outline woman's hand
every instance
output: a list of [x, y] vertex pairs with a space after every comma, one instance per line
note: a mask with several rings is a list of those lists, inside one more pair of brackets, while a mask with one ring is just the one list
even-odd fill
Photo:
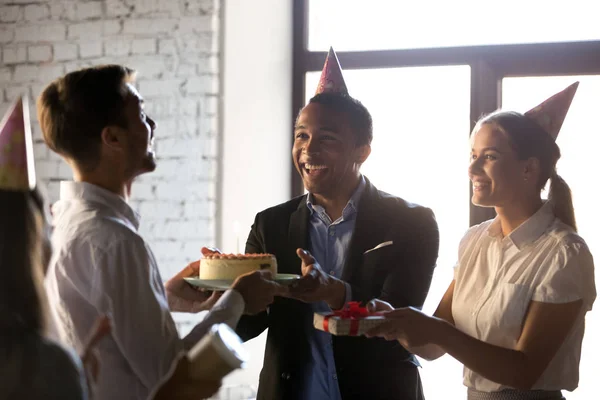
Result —
[[[381, 337], [387, 340], [397, 340], [407, 349], [418, 347], [434, 343], [435, 336], [439, 330], [441, 320], [437, 318], [429, 316], [416, 309], [411, 307], [407, 307], [389, 311], [383, 311], [386, 321], [367, 332], [367, 337]], [[385, 305], [380, 305], [380, 307], [385, 307]]]

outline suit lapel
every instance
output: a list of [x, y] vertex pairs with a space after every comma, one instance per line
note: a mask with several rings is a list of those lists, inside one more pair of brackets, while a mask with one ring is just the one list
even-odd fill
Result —
[[307, 249], [308, 239], [307, 228], [309, 217], [309, 211], [306, 205], [306, 196], [303, 196], [300, 201], [297, 209], [291, 214], [288, 233], [288, 238], [290, 259], [288, 260], [289, 264], [292, 269], [291, 273], [301, 274], [301, 263], [296, 254], [296, 249], [299, 248]]
[[385, 218], [382, 218], [381, 206], [379, 204], [379, 194], [376, 188], [366, 179], [367, 185], [359, 204], [354, 231], [351, 241], [348, 257], [345, 264], [342, 276], [342, 280], [348, 282], [359, 268], [362, 266], [363, 257], [363, 253], [381, 243], [387, 230], [387, 224]]

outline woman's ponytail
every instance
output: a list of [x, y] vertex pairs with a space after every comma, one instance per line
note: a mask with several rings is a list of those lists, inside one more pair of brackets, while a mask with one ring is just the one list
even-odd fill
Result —
[[570, 188], [564, 179], [555, 172], [554, 170], [550, 177], [550, 186], [548, 200], [552, 205], [555, 215], [564, 223], [572, 227], [576, 232], [577, 229], [571, 192]]

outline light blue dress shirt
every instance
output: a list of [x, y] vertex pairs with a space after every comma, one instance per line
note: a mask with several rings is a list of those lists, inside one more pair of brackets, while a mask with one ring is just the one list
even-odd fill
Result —
[[[361, 176], [358, 186], [345, 207], [340, 218], [333, 222], [327, 214], [324, 208], [314, 203], [313, 196], [309, 194], [307, 200], [307, 206], [310, 211], [309, 230], [309, 250], [324, 270], [331, 275], [340, 279], [345, 265], [352, 236], [355, 227], [358, 204], [366, 186], [365, 178]], [[307, 394], [305, 398], [310, 399], [320, 399], [341, 400], [334, 359], [331, 334], [315, 329], [313, 333], [313, 337], [308, 339], [311, 345], [312, 364], [307, 371], [311, 375], [307, 381], [308, 387], [304, 388]], [[314, 312], [332, 311], [325, 302], [313, 303]], [[351, 287], [346, 283], [346, 302], [351, 298]]]

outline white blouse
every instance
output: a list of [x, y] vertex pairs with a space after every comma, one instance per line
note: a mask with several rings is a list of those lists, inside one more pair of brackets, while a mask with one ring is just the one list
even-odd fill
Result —
[[[583, 306], [573, 328], [549, 365], [533, 388], [547, 390], [573, 390], [577, 387], [579, 378], [579, 365], [584, 328], [585, 313], [591, 309], [596, 296], [593, 260], [585, 241], [568, 226], [555, 217], [551, 205], [547, 202], [536, 213], [507, 236], [503, 238], [499, 218], [491, 220], [470, 228], [460, 243], [458, 264], [455, 268], [455, 285], [452, 308], [453, 317], [457, 328], [473, 337], [491, 344], [508, 348], [515, 348], [521, 333], [525, 315], [530, 301], [550, 303], [565, 303], [583, 299]], [[508, 388], [489, 380], [465, 367], [463, 375], [465, 386], [478, 390], [489, 392]]]

